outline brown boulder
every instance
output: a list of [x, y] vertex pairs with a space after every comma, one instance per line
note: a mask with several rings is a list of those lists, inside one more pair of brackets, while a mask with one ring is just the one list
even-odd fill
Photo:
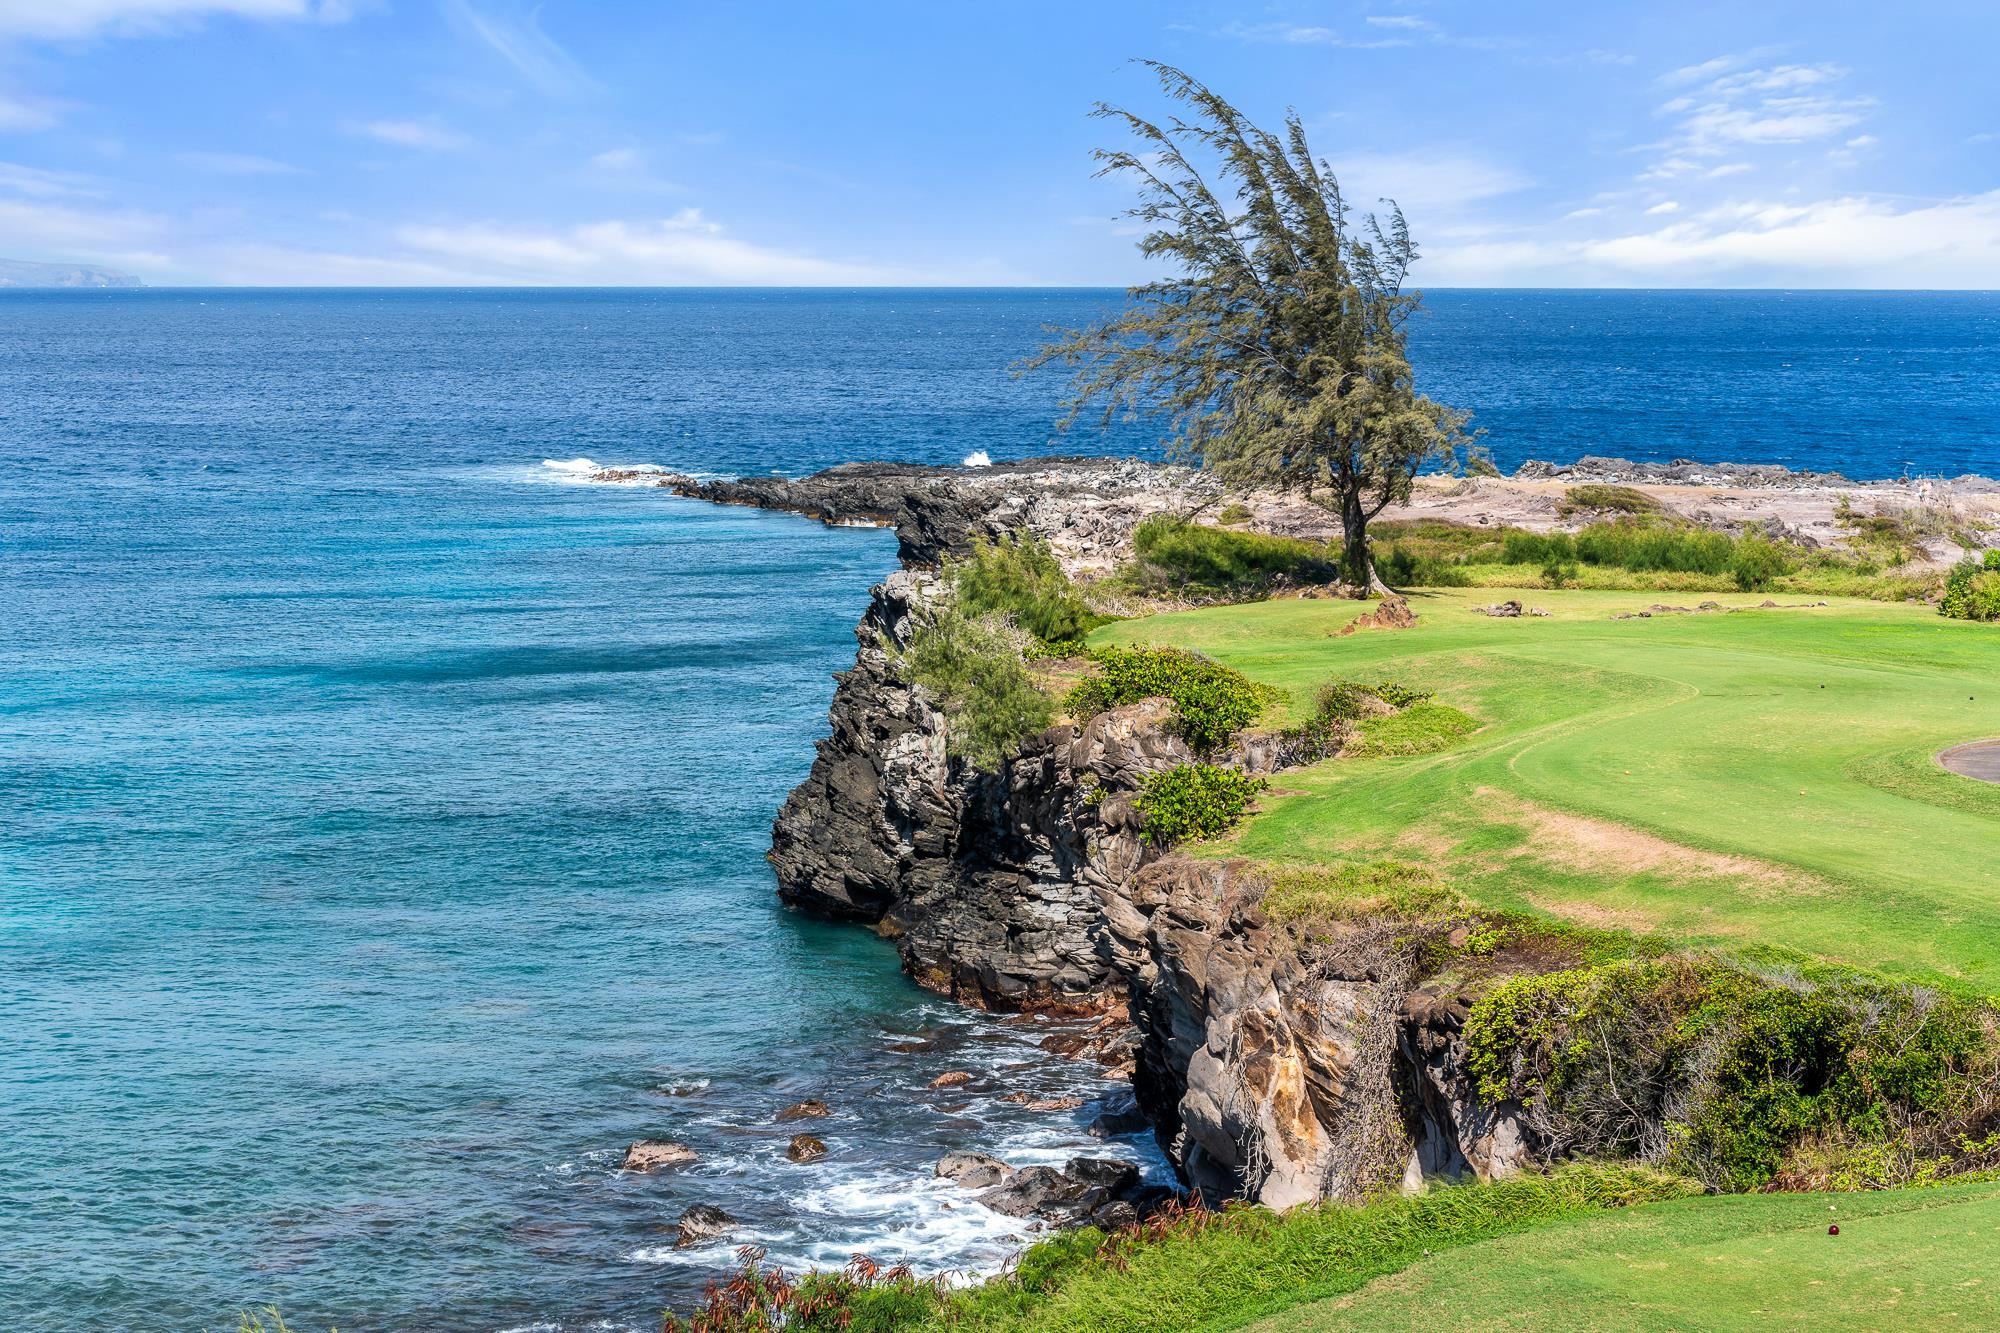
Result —
[[629, 1146], [621, 1166], [624, 1171], [647, 1172], [659, 1169], [680, 1167], [692, 1164], [698, 1160], [697, 1154], [684, 1144], [662, 1139], [642, 1139]]
[[721, 1209], [711, 1205], [697, 1204], [684, 1211], [678, 1222], [677, 1248], [684, 1248], [724, 1236], [736, 1226], [736, 1220]]
[[930, 1088], [937, 1089], [955, 1087], [960, 1086], [970, 1081], [973, 1077], [971, 1073], [964, 1071], [949, 1071], [938, 1076], [926, 1085]]
[[776, 1123], [786, 1123], [800, 1120], [825, 1118], [830, 1115], [830, 1108], [827, 1103], [813, 1098], [792, 1104], [778, 1112], [774, 1118]]
[[819, 1160], [827, 1154], [827, 1145], [817, 1137], [807, 1134], [800, 1134], [794, 1136], [789, 1142], [786, 1153], [788, 1159], [796, 1163], [807, 1163]]

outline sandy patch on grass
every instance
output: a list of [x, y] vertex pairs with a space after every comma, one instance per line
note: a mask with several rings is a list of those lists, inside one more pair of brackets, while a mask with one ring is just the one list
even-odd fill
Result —
[[1618, 823], [1546, 808], [1495, 788], [1481, 787], [1474, 792], [1484, 814], [1500, 821], [1526, 827], [1530, 842], [1514, 854], [1581, 871], [1626, 876], [1649, 874], [1687, 882], [1722, 881], [1768, 893], [1818, 895], [1830, 887], [1804, 871], [1770, 862], [1691, 847]]

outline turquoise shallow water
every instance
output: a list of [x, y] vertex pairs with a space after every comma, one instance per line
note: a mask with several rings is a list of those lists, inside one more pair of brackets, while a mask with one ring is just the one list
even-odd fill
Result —
[[[348, 1329], [647, 1328], [728, 1253], [671, 1252], [664, 1227], [690, 1202], [721, 1202], [782, 1257], [837, 1262], [857, 1247], [938, 1267], [994, 1262], [1013, 1243], [1004, 1224], [922, 1183], [929, 1161], [954, 1146], [1056, 1158], [1082, 1144], [1082, 1121], [923, 1090], [945, 1068], [992, 1070], [996, 1087], [1084, 1088], [1089, 1075], [1038, 1059], [1032, 1028], [984, 1023], [915, 993], [878, 940], [779, 911], [762, 857], [776, 803], [804, 773], [868, 586], [893, 564], [891, 537], [581, 483], [543, 459], [793, 472], [855, 457], [1011, 457], [1048, 449], [1055, 386], [1003, 373], [1044, 324], [1085, 318], [1109, 298], [1095, 293], [136, 293], [0, 296], [0, 1264], [0, 1324], [12, 1329], [187, 1329], [231, 1324], [236, 1307], [277, 1301], [298, 1326]], [[1994, 470], [1995, 299], [1445, 293], [1421, 346], [1446, 392], [1481, 410], [1503, 462], [1597, 452], [1789, 461], [1858, 472]], [[835, 1102], [828, 1162], [790, 1167], [768, 1115], [804, 1095]], [[705, 1154], [694, 1172], [648, 1180], [615, 1172], [624, 1143], [648, 1133], [686, 1138]]]

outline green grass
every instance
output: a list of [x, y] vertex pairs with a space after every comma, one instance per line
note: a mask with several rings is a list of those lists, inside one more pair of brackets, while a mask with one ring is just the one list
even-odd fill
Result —
[[1714, 1330], [1786, 1327], [1824, 1329], [2000, 1327], [2000, 1185], [1988, 1184], [1859, 1195], [1743, 1195], [1666, 1202], [1551, 1225], [1437, 1254], [1340, 1298], [1313, 1303], [1248, 1326], [1258, 1333], [1321, 1333], [1332, 1330]]
[[1431, 1252], [1572, 1218], [1604, 1217], [1608, 1209], [1686, 1194], [1693, 1186], [1656, 1173], [1632, 1168], [1573, 1168], [1545, 1176], [1525, 1175], [1500, 1184], [1439, 1189], [1358, 1206], [1308, 1206], [1278, 1216], [1257, 1208], [1234, 1211], [1212, 1226], [1125, 1246], [1114, 1263], [1089, 1256], [1102, 1237], [1093, 1232], [1075, 1233], [1028, 1252], [1021, 1271], [1041, 1288], [996, 1281], [960, 1294], [936, 1322], [944, 1327], [986, 1333], [1135, 1333], [1231, 1326], [1286, 1306], [1357, 1290], [1372, 1278], [1402, 1269]]
[[[1643, 592], [1525, 590], [1520, 598], [1553, 613], [1546, 618], [1494, 619], [1470, 613], [1493, 593], [1444, 590], [1412, 599], [1422, 618], [1416, 629], [1335, 636], [1354, 608], [1339, 601], [1284, 600], [1171, 614], [1108, 627], [1094, 641], [1162, 643], [1198, 649], [1288, 693], [1300, 718], [1325, 680], [1395, 678], [1480, 721], [1479, 730], [1430, 755], [1335, 760], [1287, 774], [1238, 833], [1201, 851], [1333, 866], [1396, 859], [1422, 863], [1481, 905], [1660, 936], [1761, 961], [1820, 961], [2000, 994], [2000, 791], [1939, 771], [1930, 756], [1949, 745], [2000, 734], [2000, 629], [1940, 618], [1927, 607], [1849, 601], [1818, 608], [1612, 620], [1655, 600]], [[1731, 593], [1718, 601], [1753, 608], [1764, 595]]]

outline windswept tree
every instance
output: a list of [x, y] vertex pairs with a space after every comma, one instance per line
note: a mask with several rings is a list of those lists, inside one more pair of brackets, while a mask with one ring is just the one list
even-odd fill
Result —
[[1065, 424], [1098, 407], [1107, 423], [1119, 414], [1162, 414], [1172, 422], [1174, 456], [1196, 461], [1231, 484], [1316, 494], [1340, 515], [1344, 539], [1341, 574], [1353, 586], [1386, 592], [1371, 559], [1366, 528], [1388, 506], [1408, 498], [1415, 474], [1427, 463], [1450, 463], [1471, 440], [1464, 430], [1468, 415], [1418, 394], [1405, 349], [1405, 328], [1422, 297], [1404, 286], [1418, 253], [1400, 209], [1389, 200], [1387, 216], [1353, 216], [1326, 161], [1313, 157], [1296, 113], [1286, 115], [1283, 138], [1259, 129], [1220, 96], [1175, 67], [1148, 61], [1170, 99], [1189, 109], [1162, 124], [1102, 103], [1093, 114], [1122, 123], [1139, 141], [1133, 149], [1097, 150], [1100, 172], [1136, 180], [1141, 202], [1128, 213], [1148, 227], [1139, 249], [1174, 266], [1175, 275], [1131, 289], [1124, 313], [1092, 328], [1064, 331], [1025, 366], [1060, 363], [1075, 371]]

